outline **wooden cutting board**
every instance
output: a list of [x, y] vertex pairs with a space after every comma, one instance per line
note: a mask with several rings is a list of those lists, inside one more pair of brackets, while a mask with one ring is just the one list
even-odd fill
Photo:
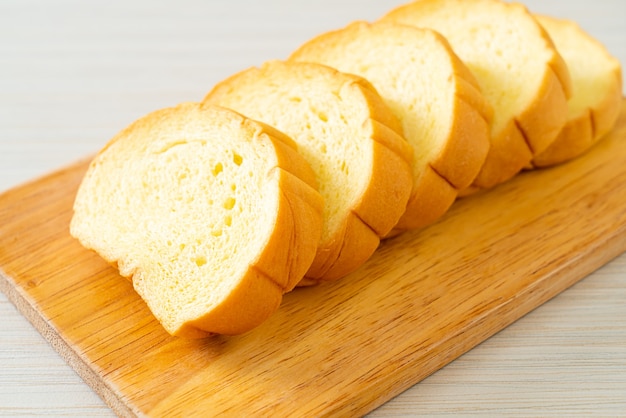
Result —
[[460, 200], [440, 222], [424, 230], [408, 233], [383, 243], [371, 260], [360, 270], [341, 281], [319, 287], [299, 289], [287, 295], [279, 311], [262, 326], [242, 336], [189, 341], [168, 337], [126, 280], [94, 254], [85, 250], [67, 234], [74, 195], [88, 162], [82, 162], [0, 195], [0, 288], [69, 363], [119, 415], [182, 416], [202, 415], [277, 416], [362, 415], [413, 385], [626, 250], [626, 104], [614, 132], [582, 158], [557, 167], [525, 173], [491, 191]]

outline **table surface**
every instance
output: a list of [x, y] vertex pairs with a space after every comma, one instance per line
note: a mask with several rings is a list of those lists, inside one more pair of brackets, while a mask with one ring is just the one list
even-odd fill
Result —
[[[145, 113], [186, 101], [199, 101], [215, 83], [238, 71], [270, 59], [282, 59], [303, 42], [324, 31], [339, 28], [356, 19], [373, 20], [404, 0], [318, 0], [314, 2], [290, 2], [286, 0], [176, 1], [152, 0], [93, 2], [62, 0], [1, 0], [0, 5], [0, 192], [95, 153], [118, 131]], [[486, 416], [551, 416], [576, 415], [624, 416], [626, 409], [626, 253], [372, 413], [371, 416]], [[0, 416], [113, 416], [112, 412], [0, 293]], [[531, 11], [573, 19], [604, 44], [622, 63], [626, 63], [626, 3], [622, 0], [536, 0], [524, 2]]]

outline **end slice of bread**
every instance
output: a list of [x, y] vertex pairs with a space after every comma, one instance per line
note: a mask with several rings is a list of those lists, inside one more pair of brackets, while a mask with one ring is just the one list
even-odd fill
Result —
[[457, 192], [471, 184], [483, 164], [489, 145], [489, 126], [492, 110], [480, 92], [478, 85], [471, 73], [453, 52], [445, 39], [434, 31], [390, 23], [354, 22], [344, 28], [323, 34], [307, 42], [292, 53], [290, 60], [322, 63], [344, 72], [356, 74], [369, 80], [401, 123], [404, 135], [413, 148], [413, 188], [405, 213], [394, 228], [392, 235], [404, 230], [422, 227], [435, 221], [445, 213], [457, 197]]
[[484, 94], [494, 109], [494, 118], [491, 127], [491, 146], [483, 168], [472, 185], [472, 189], [492, 187], [511, 178], [530, 163], [533, 158], [551, 145], [567, 120], [567, 101], [571, 93], [571, 81], [567, 67], [549, 36], [523, 5], [496, 0], [417, 0], [392, 10], [380, 20], [434, 29], [447, 38], [455, 52], [469, 68], [477, 79]]
[[325, 201], [323, 230], [316, 256], [301, 285], [339, 279], [361, 266], [373, 253], [379, 244], [380, 238], [389, 233], [404, 211], [412, 185], [411, 168], [411, 148], [400, 134], [401, 130], [398, 122], [371, 85], [363, 78], [342, 73], [332, 68], [319, 64], [276, 61], [270, 61], [258, 68], [249, 68], [217, 84], [203, 101], [231, 108], [253, 119], [260, 120], [284, 132], [296, 141], [299, 151], [309, 163], [316, 174], [320, 192]]
[[603, 45], [572, 21], [537, 15], [536, 18], [547, 31], [567, 64], [572, 78], [573, 94], [568, 103], [568, 121], [552, 144], [533, 159], [533, 165], [538, 168], [561, 163], [581, 155], [612, 129], [618, 118], [622, 101], [622, 70], [619, 61], [610, 54]]
[[90, 165], [76, 196], [70, 233], [86, 247], [94, 250], [106, 260], [117, 266], [122, 276], [131, 277], [134, 287], [166, 330], [173, 335], [199, 339], [212, 333], [235, 334], [247, 331], [263, 322], [278, 308], [284, 293], [290, 290], [300, 281], [313, 259], [321, 231], [323, 202], [317, 190], [314, 174], [290, 138], [272, 128], [220, 107], [188, 103], [156, 111], [136, 121], [110, 141], [97, 155]]

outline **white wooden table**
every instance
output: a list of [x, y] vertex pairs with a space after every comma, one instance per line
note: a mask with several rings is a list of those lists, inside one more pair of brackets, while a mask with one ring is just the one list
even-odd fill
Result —
[[[153, 110], [185, 101], [200, 100], [213, 84], [235, 72], [272, 58], [285, 58], [295, 47], [320, 32], [341, 27], [355, 19], [373, 20], [402, 0], [321, 0], [295, 3], [285, 0], [161, 1], [0, 0], [0, 191], [59, 168], [97, 151], [110, 137], [133, 120]], [[371, 416], [486, 416], [554, 416], [573, 415], [626, 416], [626, 254], [619, 258], [372, 413]], [[113, 416], [111, 411], [0, 293], [0, 416]], [[626, 3], [622, 0], [526, 0], [530, 10], [573, 19], [608, 46], [609, 50], [626, 64]]]

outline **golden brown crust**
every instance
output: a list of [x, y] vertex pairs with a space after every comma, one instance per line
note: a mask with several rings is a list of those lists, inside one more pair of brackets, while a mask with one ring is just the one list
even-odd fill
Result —
[[568, 108], [567, 103], [571, 93], [571, 82], [567, 68], [561, 57], [555, 52], [547, 67], [541, 85], [534, 99], [527, 107], [525, 111], [516, 117], [516, 122], [522, 131], [532, 155], [537, 155], [546, 149], [555, 139], [567, 119]]
[[[394, 228], [392, 235], [397, 235], [400, 231], [414, 229], [426, 226], [438, 220], [450, 207], [461, 191], [466, 190], [472, 183], [483, 166], [475, 163], [479, 161], [484, 161], [489, 149], [488, 144], [475, 141], [474, 136], [476, 132], [484, 132], [484, 138], [488, 138], [489, 129], [486, 121], [476, 107], [469, 105], [464, 99], [457, 102], [458, 113], [466, 116], [457, 120], [451, 128], [451, 135], [459, 138], [454, 145], [446, 148], [441, 157], [431, 163], [414, 183], [412, 198], [407, 205], [406, 213]], [[463, 180], [453, 184], [449, 183], [448, 178]]]
[[[482, 189], [488, 189], [493, 187], [508, 180], [526, 166], [532, 158], [532, 154], [527, 144], [524, 134], [514, 119], [507, 124], [497, 137], [493, 137], [488, 153], [487, 157], [477, 177], [469, 188], [475, 191]], [[468, 191], [466, 190], [459, 195], [467, 195]]]
[[591, 109], [586, 109], [586, 111], [581, 113], [578, 117], [570, 119], [562, 129], [556, 139], [547, 150], [535, 156], [529, 169], [535, 168], [546, 167], [561, 163], [580, 155], [589, 149], [594, 143], [594, 127]]
[[[582, 155], [607, 134], [614, 125], [618, 117], [622, 101], [621, 94], [613, 94], [606, 97], [604, 101], [586, 109], [576, 117], [571, 117], [559, 133], [556, 139], [547, 150], [534, 157], [532, 164], [534, 168], [546, 167], [562, 163]], [[621, 93], [621, 86], [615, 90]]]
[[397, 235], [405, 231], [414, 229], [425, 226], [434, 222], [440, 218], [441, 214], [445, 213], [454, 202], [457, 196], [458, 192], [453, 186], [428, 165], [418, 180], [414, 185], [415, 192], [412, 199], [407, 203], [407, 212], [412, 213], [414, 216], [404, 216], [387, 236], [389, 238]]
[[[431, 167], [444, 179], [450, 183], [457, 190], [463, 189], [471, 184], [483, 165], [489, 149], [489, 124], [481, 110], [488, 106], [478, 90], [474, 90], [474, 99], [467, 100], [469, 93], [467, 88], [463, 89], [457, 88], [455, 100], [453, 104], [456, 117], [451, 122], [448, 141], [437, 158], [430, 163]], [[457, 83], [464, 88], [468, 85], [461, 80]], [[473, 103], [483, 101], [477, 106]]]
[[[379, 168], [377, 175], [371, 176], [369, 186], [365, 191], [361, 200], [353, 209], [353, 213], [357, 216], [380, 237], [384, 237], [396, 224], [406, 209], [405, 203], [408, 199], [413, 186], [413, 181], [409, 165], [412, 155], [412, 150], [405, 140], [385, 125], [375, 120], [365, 121], [369, 126], [365, 127], [370, 133], [371, 137], [375, 142], [373, 146], [374, 158], [374, 165]], [[368, 204], [372, 201], [378, 201], [376, 206]], [[404, 167], [401, 171], [397, 170], [398, 165]], [[403, 202], [402, 206], [397, 204]]]
[[256, 327], [269, 318], [280, 306], [284, 291], [265, 275], [251, 268], [247, 273], [219, 304], [201, 316], [182, 324], [177, 330], [172, 330], [172, 335], [189, 339], [200, 339], [214, 334], [235, 335], [240, 334]]
[[376, 89], [367, 79], [349, 74], [345, 74], [354, 78], [353, 83], [358, 86], [360, 93], [366, 97], [370, 108], [371, 120], [378, 122], [378, 126], [393, 130], [395, 135], [385, 133], [377, 135], [377, 142], [383, 143], [399, 155], [411, 162], [413, 153], [411, 146], [407, 143], [406, 139], [402, 137], [403, 133], [402, 125], [398, 119], [385, 103]]
[[[279, 182], [282, 193], [274, 232], [266, 244], [264, 252], [260, 254], [254, 266], [278, 283], [285, 292], [292, 290], [309, 269], [318, 248], [319, 237], [323, 226], [322, 213], [323, 201], [321, 196], [303, 184], [298, 176], [281, 170], [275, 170], [275, 175], [280, 176]], [[283, 282], [277, 281], [281, 278], [285, 280]]]
[[615, 86], [612, 94], [608, 95], [605, 100], [599, 103], [598, 105], [591, 108], [591, 112], [594, 129], [594, 136], [596, 140], [601, 138], [610, 132], [615, 125], [619, 117], [623, 103], [622, 94], [622, 82], [621, 67], [615, 70], [614, 74]]
[[[347, 218], [344, 224], [344, 231], [341, 235], [342, 239], [333, 246], [318, 250], [316, 257], [316, 262], [297, 286], [307, 286], [327, 281], [337, 280], [345, 276], [354, 271], [355, 261], [357, 261], [359, 266], [363, 264], [363, 257], [364, 249], [369, 249], [368, 259], [376, 249], [380, 242], [380, 238], [356, 213], [352, 213]], [[360, 243], [358, 246], [351, 244], [356, 241]]]

